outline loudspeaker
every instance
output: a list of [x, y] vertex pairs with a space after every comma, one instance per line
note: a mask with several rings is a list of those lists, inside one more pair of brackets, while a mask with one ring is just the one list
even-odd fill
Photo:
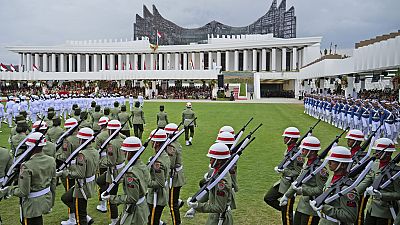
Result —
[[218, 75], [218, 88], [224, 88], [224, 75]]

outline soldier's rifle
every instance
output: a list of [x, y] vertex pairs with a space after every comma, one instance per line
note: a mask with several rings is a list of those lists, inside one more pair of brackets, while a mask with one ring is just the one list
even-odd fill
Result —
[[159, 129], [158, 127], [156, 130], [150, 137], [141, 147], [135, 154], [128, 162], [121, 171], [115, 178], [106, 190], [106, 191], [102, 193], [102, 196], [106, 196], [109, 195], [114, 186], [118, 184], [130, 167], [133, 166], [142, 154], [149, 144], [153, 136]]
[[248, 135], [246, 137], [240, 144], [236, 152], [232, 154], [230, 158], [219, 168], [218, 172], [214, 174], [209, 178], [208, 182], [203, 185], [198, 192], [197, 192], [192, 196], [191, 201], [193, 203], [200, 200], [201, 199], [214, 187], [218, 184], [220, 180], [222, 180], [232, 167], [235, 165], [245, 149], [252, 141], [256, 138], [251, 136], [263, 125], [261, 123], [259, 126]]
[[357, 167], [352, 169], [346, 176], [344, 176], [337, 181], [330, 187], [325, 190], [322, 194], [317, 197], [314, 201], [317, 208], [324, 204], [328, 204], [333, 201], [340, 197], [345, 195], [354, 189], [364, 178], [370, 170], [373, 165], [376, 158], [377, 157], [373, 156], [365, 161], [361, 165]]
[[381, 171], [378, 177], [374, 179], [374, 181], [371, 186], [372, 186], [374, 190], [381, 190], [385, 188], [392, 183], [395, 179], [399, 177], [399, 169], [395, 167], [397, 167], [397, 163], [399, 163], [400, 161], [400, 154], [397, 154]]
[[278, 170], [282, 170], [284, 169], [300, 155], [301, 153], [298, 148], [304, 138], [312, 134], [313, 129], [318, 125], [321, 120], [320, 118], [302, 137], [298, 140], [296, 144], [293, 148], [294, 149], [286, 153], [283, 159], [279, 164], [277, 167]]
[[[337, 135], [333, 141], [323, 150], [321, 154], [318, 155], [317, 160], [316, 158], [310, 166], [310, 169], [306, 171], [299, 176], [297, 178], [294, 182], [294, 186], [299, 187], [301, 187], [302, 184], [306, 183], [320, 171], [323, 169], [326, 164], [326, 162], [322, 162], [328, 154], [331, 149], [332, 148], [338, 144], [339, 140], [350, 128], [348, 126], [341, 134]], [[314, 170], [315, 167], [319, 167], [317, 168]]]
[[68, 158], [59, 165], [57, 167], [56, 171], [59, 172], [60, 172], [70, 165], [71, 163], [77, 156], [80, 152], [82, 150], [88, 146], [91, 142], [95, 140], [96, 136], [102, 131], [97, 131], [99, 132], [93, 133], [95, 134], [84, 142], [70, 154]]
[[57, 140], [55, 144], [56, 144], [56, 150], [57, 150], [62, 146], [64, 139], [71, 135], [72, 135], [73, 131], [74, 133], [77, 128], [78, 130], [78, 128], [83, 121], [84, 120], [79, 120], [77, 124], [74, 126], [70, 128], [60, 136], [58, 140]]
[[236, 146], [244, 132], [246, 128], [250, 123], [253, 119], [253, 117], [251, 117], [249, 121], [243, 126], [237, 134], [235, 134], [235, 140], [231, 148], [234, 148]]
[[[184, 126], [184, 128], [182, 129], [176, 134], [172, 137], [171, 136], [167, 138], [167, 139], [161, 147], [154, 156], [153, 155], [147, 164], [146, 164], [149, 169], [156, 161], [159, 157], [164, 151], [168, 145], [176, 140], [184, 133], [185, 129], [188, 129], [197, 119], [197, 117], [191, 121], [188, 126]], [[178, 125], [180, 126], [182, 123], [182, 122]]]
[[363, 144], [361, 147], [360, 151], [357, 152], [353, 158], [356, 157], [360, 156], [363, 152], [364, 153], [367, 148], [368, 147], [369, 147], [367, 152], [366, 155], [354, 166], [358, 166], [361, 164], [370, 157], [372, 149], [373, 141], [372, 141], [375, 137], [376, 134], [383, 124], [384, 123], [380, 123], [380, 124], [376, 130], [371, 133], [366, 141], [365, 140]]
[[123, 128], [132, 116], [132, 114], [128, 119], [128, 120], [123, 123], [120, 128], [116, 129], [105, 141], [101, 146], [99, 150], [99, 151], [100, 156], [105, 149], [110, 141], [114, 139], [119, 133]]

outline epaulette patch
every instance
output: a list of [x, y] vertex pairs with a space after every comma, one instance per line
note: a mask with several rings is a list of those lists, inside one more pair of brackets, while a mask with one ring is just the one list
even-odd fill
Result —
[[223, 190], [225, 188], [225, 184], [222, 180], [222, 182], [219, 182], [217, 185], [218, 190]]
[[353, 193], [349, 193], [348, 192], [347, 197], [349, 200], [354, 200], [355, 198], [355, 194]]

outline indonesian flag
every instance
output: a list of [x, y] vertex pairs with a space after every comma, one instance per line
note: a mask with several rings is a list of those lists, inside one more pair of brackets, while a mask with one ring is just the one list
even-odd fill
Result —
[[158, 31], [157, 32], [157, 37], [160, 38], [162, 37], [161, 33]]
[[1, 62], [0, 67], [1, 71], [5, 72], [8, 71], [7, 67], [3, 64]]
[[32, 69], [33, 67], [33, 71], [39, 71], [38, 67], [34, 64], [33, 63]]
[[16, 70], [15, 65], [14, 67], [11, 63], [10, 67], [12, 71], [12, 72], [16, 72]]

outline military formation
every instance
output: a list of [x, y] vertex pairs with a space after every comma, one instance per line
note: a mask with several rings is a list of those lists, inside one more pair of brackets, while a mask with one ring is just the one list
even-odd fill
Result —
[[[281, 212], [282, 224], [286, 225], [347, 224], [367, 225], [400, 224], [400, 219], [398, 205], [400, 198], [400, 167], [396, 165], [400, 162], [400, 155], [393, 154], [396, 150], [393, 139], [385, 137], [381, 130], [373, 128], [366, 133], [359, 129], [356, 123], [336, 117], [334, 111], [327, 113], [324, 108], [319, 109], [319, 104], [314, 105], [314, 101], [319, 101], [317, 96], [307, 96], [305, 112], [319, 119], [302, 137], [297, 127], [288, 127], [282, 134], [284, 143], [287, 147], [283, 158], [279, 165], [275, 167], [275, 171], [281, 175], [280, 179], [268, 190], [264, 197], [265, 204]], [[321, 151], [321, 143], [319, 139], [312, 135], [312, 131], [322, 121], [331, 122], [341, 128], [345, 127], [343, 132], [335, 137], [333, 141], [326, 148]], [[344, 146], [338, 146], [339, 140], [344, 134], [348, 144]], [[387, 122], [388, 118], [384, 113], [380, 113], [381, 124]], [[298, 203], [294, 211], [294, 204], [297, 199]], [[374, 114], [370, 115], [373, 121]], [[340, 99], [339, 104], [344, 103]], [[320, 98], [322, 103], [324, 98]]]
[[[54, 209], [57, 191], [62, 191], [60, 201], [68, 207], [68, 214], [65, 220], [59, 222], [63, 225], [93, 224], [95, 219], [88, 214], [88, 201], [99, 201], [96, 210], [109, 214], [109, 224], [167, 224], [161, 219], [165, 206], [169, 208], [172, 224], [176, 225], [182, 223], [180, 208], [186, 203], [180, 199], [180, 190], [186, 183], [182, 158], [183, 148], [177, 139], [185, 133], [185, 146], [192, 145], [197, 118], [190, 102], [185, 105], [179, 125], [170, 122], [164, 106], [160, 105], [160, 111], [157, 115], [157, 129], [153, 130], [148, 138], [142, 135], [146, 123], [143, 108], [145, 102], [133, 101], [128, 112], [124, 100], [119, 96], [94, 98], [83, 96], [69, 98], [65, 96], [32, 96], [26, 107], [18, 99], [10, 96], [5, 107], [18, 110], [4, 113], [5, 122], [11, 127], [9, 141], [12, 149], [0, 148], [0, 197], [3, 202], [14, 196], [20, 198], [20, 220], [22, 224], [43, 224], [43, 215], [51, 213]], [[195, 195], [187, 200], [190, 210], [184, 214], [188, 218], [193, 218], [196, 212], [210, 214], [206, 224], [233, 224], [233, 220], [231, 210], [235, 209], [235, 193], [239, 191], [237, 176], [237, 160], [250, 141], [251, 134], [239, 142], [246, 126], [236, 134], [231, 126], [223, 126], [218, 133], [215, 144], [210, 147], [207, 155], [210, 159], [210, 169], [200, 181], [201, 195]], [[153, 149], [153, 156], [145, 163], [140, 156], [148, 146]], [[119, 205], [123, 205], [122, 211], [117, 210]], [[57, 189], [57, 185], [62, 185], [63, 189]]]

